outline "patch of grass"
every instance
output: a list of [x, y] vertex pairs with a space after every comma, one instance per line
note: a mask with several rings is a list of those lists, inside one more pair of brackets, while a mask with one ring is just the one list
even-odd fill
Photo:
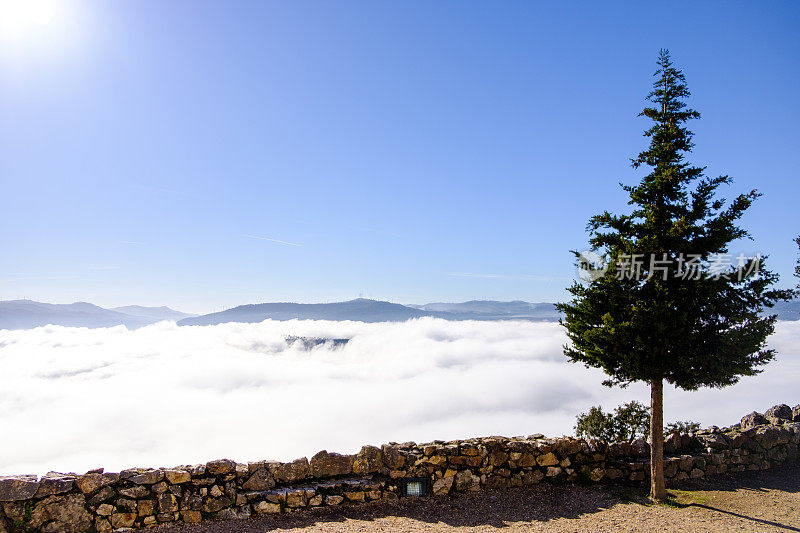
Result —
[[694, 504], [707, 504], [710, 498], [700, 491], [690, 491], [684, 490], [672, 489], [667, 491], [668, 493], [669, 500], [663, 504], [674, 507], [685, 507]]
[[621, 501], [625, 503], [632, 503], [645, 506], [660, 505], [677, 508], [684, 508], [696, 504], [707, 504], [710, 498], [703, 493], [698, 491], [674, 490], [668, 490], [668, 501], [656, 503], [649, 499], [649, 490], [644, 488], [630, 487], [620, 487], [616, 490], [612, 494]]

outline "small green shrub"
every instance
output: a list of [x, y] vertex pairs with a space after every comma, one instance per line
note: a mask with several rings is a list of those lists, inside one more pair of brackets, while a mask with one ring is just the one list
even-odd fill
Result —
[[649, 426], [649, 408], [639, 402], [633, 401], [617, 407], [613, 413], [605, 413], [600, 406], [592, 407], [588, 413], [582, 413], [577, 416], [577, 422], [575, 428], [576, 436], [584, 438], [595, 438], [609, 442], [620, 441], [632, 441], [647, 434]]
[[675, 432], [683, 434], [698, 431], [701, 427], [700, 423], [692, 421], [678, 421], [676, 422], [668, 423], [665, 427], [664, 434], [669, 434]]
[[594, 438], [606, 441], [613, 440], [614, 436], [613, 422], [613, 414], [604, 412], [600, 406], [595, 406], [590, 408], [589, 413], [582, 413], [577, 416], [577, 422], [575, 428], [576, 435], [580, 438]]
[[[619, 442], [624, 441], [631, 442], [641, 437], [647, 437], [649, 432], [650, 412], [649, 407], [637, 401], [632, 401], [619, 406], [612, 412], [604, 412], [600, 406], [591, 407], [588, 412], [577, 415], [576, 420], [575, 433], [577, 437], [598, 439], [608, 442]], [[692, 421], [678, 421], [669, 423], [664, 428], [665, 435], [675, 432], [684, 434], [696, 431], [701, 428], [699, 423]]]
[[616, 408], [614, 418], [618, 441], [626, 441], [631, 442], [641, 437], [646, 437], [649, 431], [650, 417], [650, 408], [637, 401], [631, 401]]

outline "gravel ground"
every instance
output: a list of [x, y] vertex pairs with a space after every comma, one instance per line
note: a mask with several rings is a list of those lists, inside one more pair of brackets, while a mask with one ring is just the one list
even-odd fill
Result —
[[594, 532], [641, 531], [800, 531], [800, 468], [785, 468], [779, 471], [751, 472], [684, 482], [669, 491], [675, 497], [672, 505], [648, 505], [644, 488], [603, 485], [584, 487], [542, 485], [503, 491], [487, 491], [432, 500], [406, 500], [318, 510], [303, 513], [237, 521], [209, 522], [192, 526], [161, 527], [150, 530], [167, 533], [274, 532], [320, 531], [327, 532], [371, 531], [390, 532], [417, 531], [487, 531], [501, 528], [505, 531], [589, 531]]

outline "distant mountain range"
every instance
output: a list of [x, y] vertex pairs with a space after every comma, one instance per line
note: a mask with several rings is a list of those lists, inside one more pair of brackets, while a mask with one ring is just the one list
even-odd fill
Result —
[[111, 308], [111, 310], [116, 312], [139, 317], [151, 318], [158, 321], [167, 320], [173, 320], [177, 321], [184, 318], [190, 317], [194, 315], [177, 311], [165, 306], [157, 307], [149, 307], [133, 305]]
[[421, 305], [410, 305], [410, 307], [433, 313], [442, 313], [456, 316], [460, 319], [492, 320], [505, 319], [518, 319], [548, 321], [558, 320], [559, 316], [553, 303], [533, 303], [522, 301], [512, 301], [508, 302], [485, 300], [474, 300], [461, 303], [432, 303]]
[[[137, 328], [163, 320], [176, 321], [179, 326], [211, 325], [229, 322], [260, 322], [267, 319], [283, 321], [292, 319], [376, 322], [400, 322], [415, 318], [432, 317], [450, 320], [522, 320], [548, 322], [558, 321], [559, 315], [553, 303], [532, 303], [521, 301], [502, 302], [498, 301], [471, 301], [460, 303], [432, 303], [420, 305], [406, 305], [367, 299], [356, 299], [350, 301], [320, 304], [270, 303], [243, 305], [220, 312], [197, 316], [164, 307], [125, 306], [107, 309], [85, 302], [69, 304], [49, 304], [26, 300], [0, 301], [0, 329], [27, 329], [48, 324], [92, 328], [124, 325], [129, 328]], [[769, 312], [777, 314], [780, 320], [800, 320], [800, 299], [789, 302], [780, 302]]]
[[131, 329], [140, 327], [163, 320], [178, 320], [192, 316], [166, 307], [152, 307], [130, 306], [107, 309], [83, 301], [70, 304], [50, 304], [27, 300], [12, 300], [10, 301], [0, 301], [0, 329], [27, 329], [48, 325], [97, 328], [124, 325]]
[[[522, 301], [507, 302], [478, 300], [459, 303], [432, 303], [420, 305], [404, 305], [367, 299], [356, 299], [351, 301], [320, 304], [270, 303], [243, 305], [220, 312], [186, 318], [178, 321], [179, 326], [202, 325], [211, 325], [229, 322], [260, 322], [267, 319], [278, 320], [289, 320], [293, 319], [376, 322], [398, 322], [421, 317], [432, 317], [450, 320], [524, 320], [542, 322], [555, 322], [561, 317], [553, 303], [533, 303]], [[790, 302], [779, 302], [770, 313], [778, 314], [780, 320], [800, 320], [800, 299]]]
[[184, 326], [193, 325], [210, 325], [228, 322], [260, 322], [267, 319], [280, 320], [302, 319], [343, 321], [347, 320], [367, 322], [399, 322], [431, 315], [429, 312], [394, 303], [365, 299], [356, 299], [351, 301], [320, 304], [280, 303], [269, 303], [242, 305], [220, 312], [188, 318], [178, 321], [178, 325]]
[[768, 310], [768, 314], [778, 314], [778, 320], [800, 320], [800, 300], [796, 299], [791, 301], [783, 302], [777, 302], [772, 309]]
[[447, 303], [436, 303], [421, 305], [404, 305], [367, 299], [356, 299], [351, 301], [321, 304], [277, 303], [268, 303], [239, 306], [225, 311], [179, 320], [178, 325], [209, 325], [227, 322], [260, 322], [267, 319], [279, 320], [306, 319], [339, 321], [346, 320], [369, 322], [395, 322], [424, 317], [433, 317], [451, 320], [498, 320], [519, 319], [539, 321], [557, 321], [559, 316], [553, 304], [545, 303], [478, 301], [451, 304]]

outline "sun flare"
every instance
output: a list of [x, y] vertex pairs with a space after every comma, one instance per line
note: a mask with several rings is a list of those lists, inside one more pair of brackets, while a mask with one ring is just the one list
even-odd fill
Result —
[[6, 37], [18, 39], [39, 31], [51, 25], [57, 15], [56, 3], [51, 0], [0, 0], [0, 32]]

